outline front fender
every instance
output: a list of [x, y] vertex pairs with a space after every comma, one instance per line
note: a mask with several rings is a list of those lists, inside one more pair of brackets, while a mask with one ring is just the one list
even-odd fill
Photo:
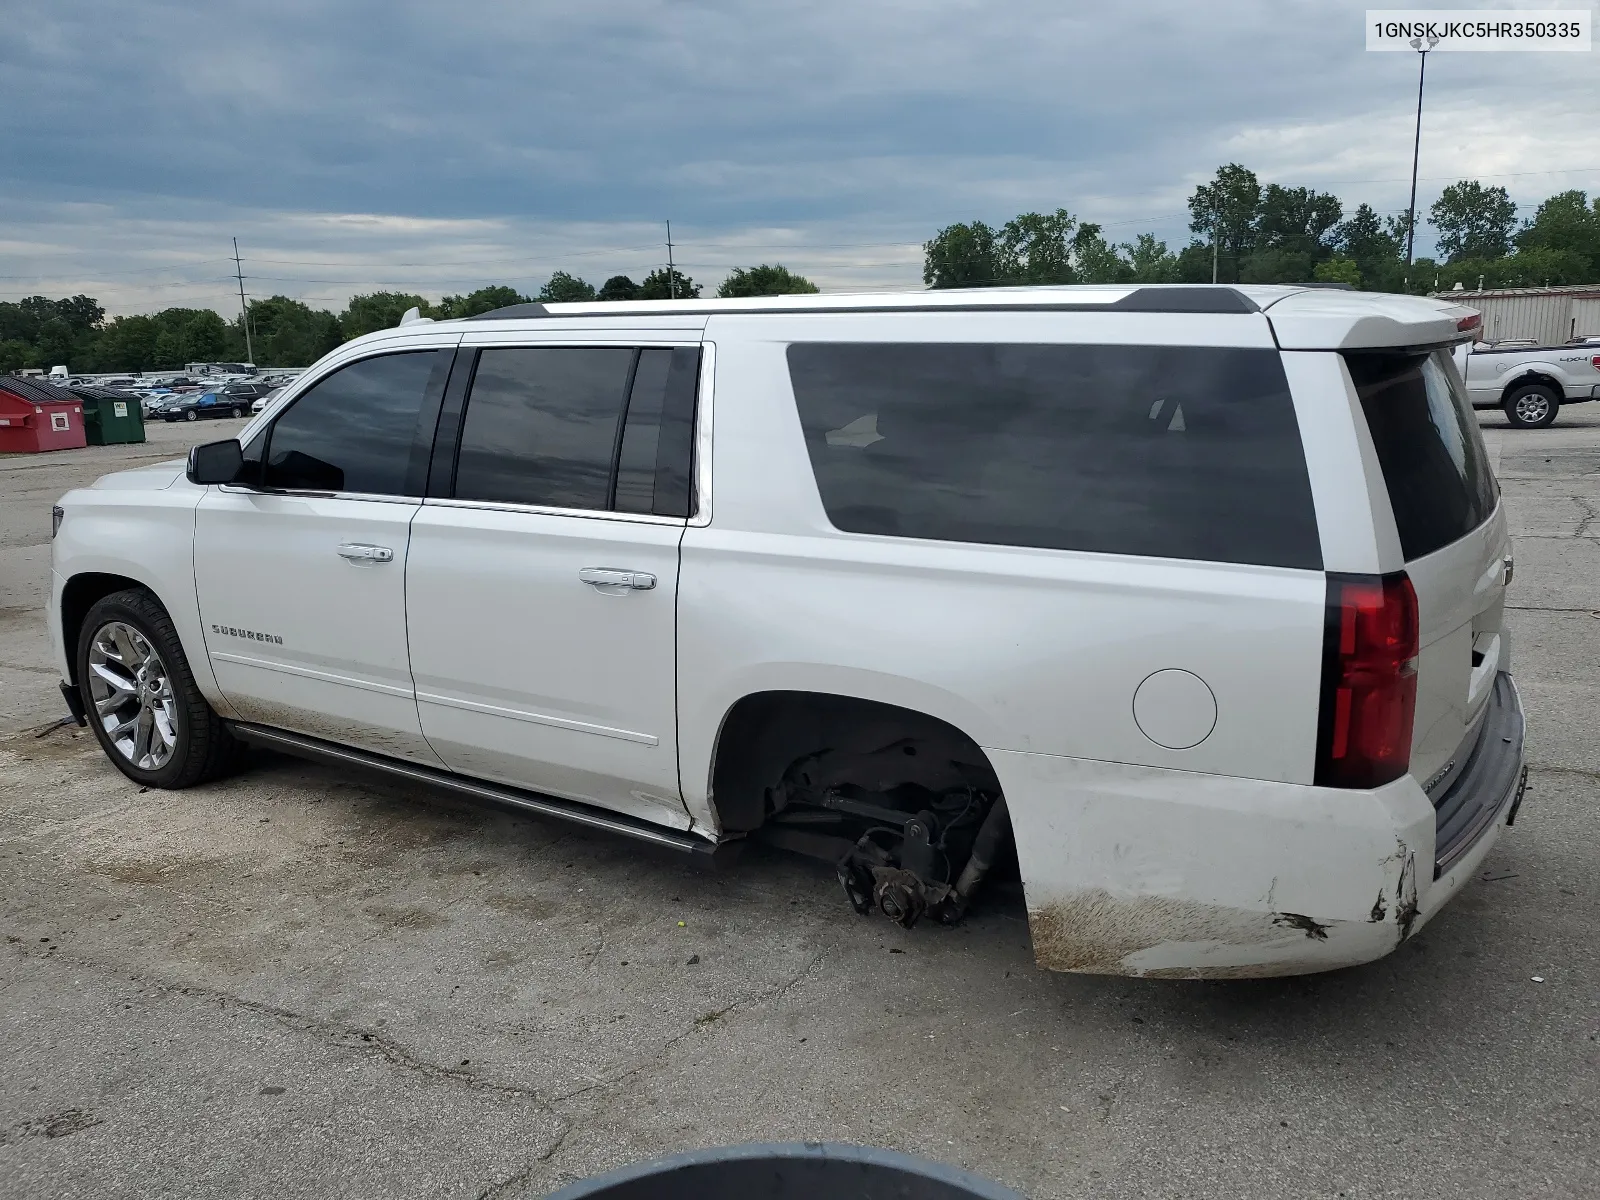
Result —
[[234, 715], [216, 681], [208, 657], [194, 581], [193, 548], [196, 508], [205, 490], [182, 484], [161, 490], [141, 492], [132, 503], [127, 492], [87, 489], [71, 493], [62, 501], [67, 514], [53, 544], [52, 612], [48, 616], [60, 648], [64, 678], [72, 679], [74, 647], [63, 631], [63, 592], [73, 578], [87, 574], [117, 575], [149, 589], [162, 603], [174, 623], [197, 685], [208, 701], [224, 716]]

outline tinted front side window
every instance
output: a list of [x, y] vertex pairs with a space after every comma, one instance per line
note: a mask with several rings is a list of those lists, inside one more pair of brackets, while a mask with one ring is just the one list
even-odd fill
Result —
[[858, 533], [1320, 569], [1320, 543], [1296, 418], [1279, 356], [1271, 350], [1167, 346], [866, 344], [795, 344], [787, 352], [797, 404], [823, 504], [835, 527]]
[[1346, 361], [1359, 396], [1385, 480], [1405, 558], [1409, 560], [1429, 554], [1472, 531], [1492, 514], [1498, 494], [1479, 429], [1469, 401], [1454, 381], [1445, 350], [1428, 353], [1347, 353]]
[[462, 427], [454, 493], [458, 498], [582, 509], [607, 509], [618, 425], [635, 352], [625, 348], [522, 348], [484, 350], [480, 355]]
[[418, 494], [421, 486], [412, 467], [415, 459], [426, 456], [426, 443], [417, 435], [425, 404], [442, 391], [452, 357], [451, 351], [434, 350], [374, 357], [346, 366], [313, 386], [274, 422], [267, 447], [264, 482], [267, 487], [388, 495]]

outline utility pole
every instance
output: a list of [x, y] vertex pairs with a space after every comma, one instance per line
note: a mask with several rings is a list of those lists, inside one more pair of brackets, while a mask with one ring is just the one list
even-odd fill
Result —
[[667, 244], [669, 258], [669, 291], [672, 299], [676, 299], [676, 275], [673, 257], [674, 246], [671, 238], [670, 219], [666, 222]]
[[238, 283], [241, 305], [241, 322], [246, 339], [247, 347], [246, 359], [250, 362], [254, 362], [247, 307], [243, 285], [242, 267], [237, 244], [237, 238], [233, 237], [233, 242], [236, 267], [236, 276]]
[[1220, 211], [1214, 208], [1213, 231], [1213, 260], [1212, 285], [1218, 284], [1218, 251], [1220, 236]]
[[1426, 54], [1436, 46], [1439, 39], [1433, 36], [1428, 36], [1424, 47], [1424, 39], [1420, 37], [1411, 39], [1410, 45], [1419, 52], [1419, 82], [1414, 142], [1413, 165], [1408, 212], [1404, 277], [1403, 288], [1409, 292], [1409, 275], [1413, 262], [1413, 255], [1416, 207], [1416, 189], [1420, 144], [1420, 123], [1422, 112]]

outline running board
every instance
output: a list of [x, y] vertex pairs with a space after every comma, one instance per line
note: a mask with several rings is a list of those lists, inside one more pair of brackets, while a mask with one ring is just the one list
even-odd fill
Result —
[[560, 819], [588, 828], [625, 836], [690, 856], [705, 863], [712, 863], [729, 843], [719, 844], [688, 834], [615, 813], [606, 812], [584, 804], [463, 777], [423, 765], [402, 763], [382, 756], [282, 730], [246, 723], [230, 722], [229, 729], [241, 741], [296, 756], [370, 771], [395, 779], [418, 783], [463, 797]]

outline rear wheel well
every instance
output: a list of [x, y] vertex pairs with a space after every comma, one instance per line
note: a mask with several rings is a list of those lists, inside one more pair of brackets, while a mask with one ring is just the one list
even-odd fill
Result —
[[1547, 388], [1553, 392], [1558, 403], [1564, 400], [1564, 390], [1559, 382], [1548, 376], [1537, 373], [1529, 373], [1521, 376], [1507, 384], [1502, 390], [1501, 399], [1502, 405], [1508, 401], [1512, 394], [1523, 387], [1536, 384]]
[[77, 649], [83, 623], [91, 607], [106, 596], [131, 588], [150, 590], [139, 581], [123, 576], [106, 573], [85, 573], [74, 576], [65, 583], [61, 600], [62, 639], [71, 682], [77, 684]]
[[916, 784], [934, 791], [965, 785], [997, 796], [1001, 790], [992, 766], [977, 742], [955, 726], [923, 712], [855, 697], [816, 692], [774, 691], [744, 696], [727, 713], [718, 736], [711, 777], [713, 805], [723, 831], [733, 833], [753, 831], [789, 799], [797, 781], [791, 769], [810, 757], [817, 765], [814, 779], [808, 773], [806, 787], [820, 789], [845, 782], [868, 792], [886, 792], [901, 784]]

